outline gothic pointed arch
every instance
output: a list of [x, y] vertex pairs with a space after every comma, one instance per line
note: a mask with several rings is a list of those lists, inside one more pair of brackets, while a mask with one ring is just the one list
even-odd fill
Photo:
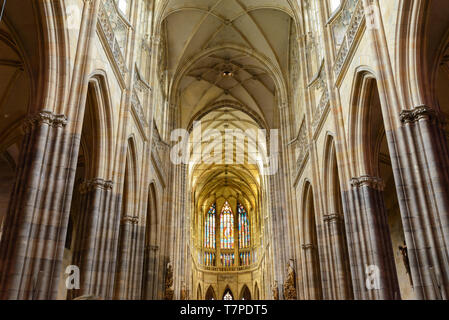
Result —
[[217, 300], [217, 295], [216, 297], [215, 291], [212, 286], [211, 284], [206, 292], [205, 299], [206, 300]]
[[142, 297], [146, 300], [152, 300], [157, 298], [157, 274], [159, 262], [159, 253], [160, 249], [158, 245], [160, 237], [159, 232], [159, 224], [157, 196], [155, 185], [153, 181], [149, 186], [148, 191], [147, 209], [145, 233], [144, 261], [143, 266], [143, 280]]
[[[105, 164], [106, 160], [112, 158], [113, 152], [110, 148], [112, 136], [111, 113], [111, 105], [105, 75], [100, 73], [94, 73], [88, 81], [86, 100], [83, 106], [83, 112], [82, 125], [78, 158], [76, 162], [75, 178], [65, 243], [65, 257], [63, 261], [64, 271], [66, 266], [74, 264], [82, 266], [85, 272], [83, 276], [90, 284], [85, 286], [85, 291], [79, 290], [70, 293], [69, 298], [74, 298], [97, 290], [94, 283], [89, 281], [93, 271], [99, 266], [92, 266], [99, 262], [87, 258], [88, 251], [93, 249], [95, 242], [100, 236], [95, 229], [89, 229], [89, 226], [94, 226], [105, 218], [104, 213], [109, 207], [108, 194], [112, 188], [113, 183], [109, 179], [111, 174], [109, 164]], [[60, 295], [66, 295], [65, 290], [61, 290], [62, 286], [60, 286]]]
[[222, 300], [235, 300], [234, 297], [234, 296], [229, 286], [227, 285], [222, 296]]
[[247, 285], [246, 284], [242, 287], [239, 300], [252, 300], [251, 292], [250, 291]]
[[259, 286], [257, 282], [256, 283], [254, 289], [254, 300], [256, 300], [256, 301], [261, 299]]
[[133, 237], [139, 224], [140, 218], [135, 207], [138, 187], [138, 173], [136, 145], [135, 139], [132, 135], [128, 140], [124, 173], [122, 194], [120, 219], [117, 267], [116, 277], [114, 285], [115, 287], [115, 299], [130, 299], [132, 295], [133, 281], [132, 274], [137, 271], [130, 264], [136, 253], [136, 239]]
[[310, 182], [306, 181], [303, 188], [302, 205], [302, 212], [304, 213], [302, 223], [302, 237], [303, 241], [301, 245], [303, 260], [303, 278], [304, 278], [306, 299], [315, 300], [321, 300], [323, 296], [322, 293], [321, 270], [318, 241], [316, 217], [314, 195], [312, 186]]
[[201, 284], [198, 284], [197, 291], [197, 300], [201, 300], [203, 299], [201, 287]]
[[327, 259], [329, 259], [328, 265], [330, 265], [328, 270], [329, 278], [332, 279], [329, 283], [329, 295], [334, 299], [340, 299], [345, 300], [353, 298], [352, 278], [350, 268], [350, 260], [345, 222], [346, 221], [343, 203], [343, 194], [341, 190], [342, 181], [340, 179], [339, 169], [334, 136], [329, 133], [326, 137], [323, 168], [324, 168], [324, 185], [327, 201], [325, 209], [326, 213], [323, 218], [325, 239], [329, 251]]
[[[355, 175], [351, 182], [352, 187], [356, 194], [366, 193], [363, 197], [364, 201], [356, 204], [357, 215], [366, 212], [359, 218], [365, 220], [364, 224], [371, 226], [371, 230], [363, 229], [348, 231], [349, 237], [361, 237], [365, 234], [372, 234], [364, 241], [382, 243], [377, 252], [370, 254], [372, 260], [376, 261], [384, 277], [380, 280], [384, 285], [384, 290], [373, 291], [373, 298], [388, 297], [413, 296], [406, 274], [405, 267], [392, 251], [405, 245], [406, 241], [397, 187], [401, 185], [397, 179], [401, 179], [398, 171], [394, 170], [395, 161], [389, 156], [397, 151], [397, 145], [391, 143], [389, 134], [386, 130], [388, 114], [381, 98], [376, 75], [367, 68], [361, 68], [356, 72], [352, 95], [353, 120], [351, 124], [353, 128], [349, 140], [357, 165], [353, 167]], [[351, 273], [353, 277], [363, 277], [361, 264], [357, 267], [352, 265]], [[354, 243], [356, 238], [352, 238], [349, 243]], [[353, 228], [349, 222], [348, 227]]]

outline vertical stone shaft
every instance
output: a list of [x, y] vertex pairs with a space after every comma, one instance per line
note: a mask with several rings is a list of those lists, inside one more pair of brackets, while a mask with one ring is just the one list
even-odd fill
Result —
[[142, 298], [146, 300], [152, 300], [157, 299], [157, 289], [156, 285], [157, 281], [157, 273], [156, 273], [158, 262], [157, 257], [157, 253], [159, 249], [158, 246], [148, 245], [145, 249], [144, 274], [144, 282], [143, 286], [144, 290], [142, 293]]
[[335, 277], [332, 282], [333, 288], [332, 292], [334, 295], [328, 298], [342, 300], [347, 300], [352, 298], [350, 273], [346, 261], [344, 243], [342, 219], [338, 214], [329, 214], [324, 217], [325, 226], [328, 236], [327, 241], [327, 245], [330, 249], [330, 267], [333, 271], [333, 277]]
[[[449, 158], [446, 138], [443, 132], [441, 121], [436, 111], [428, 106], [420, 106], [410, 110], [404, 110], [401, 114], [402, 127], [398, 130], [397, 135], [401, 149], [398, 157], [401, 164], [399, 170], [404, 179], [399, 185], [401, 211], [406, 214], [403, 218], [404, 228], [410, 260], [411, 270], [415, 291], [418, 299], [447, 299], [449, 295], [449, 191], [448, 164]], [[437, 278], [437, 284], [433, 279]]]
[[132, 285], [132, 263], [135, 234], [135, 230], [138, 222], [138, 217], [126, 216], [122, 219], [120, 231], [120, 235], [118, 255], [119, 258], [117, 264], [117, 274], [115, 286], [116, 286], [115, 298], [120, 299], [131, 299]]
[[48, 111], [43, 111], [27, 120], [25, 129], [26, 133], [23, 144], [20, 158], [19, 169], [11, 197], [5, 221], [4, 232], [0, 248], [0, 299], [35, 299], [49, 297], [54, 293], [55, 287], [48, 286], [61, 262], [57, 254], [65, 233], [61, 230], [64, 220], [61, 215], [53, 214], [52, 209], [56, 211], [53, 196], [47, 192], [61, 186], [62, 181], [49, 185], [50, 179], [60, 173], [56, 168], [51, 165], [58, 153], [58, 142], [63, 134], [63, 128], [67, 122], [66, 118], [61, 115], [56, 115]]
[[73, 297], [87, 295], [95, 295], [103, 298], [107, 298], [107, 281], [105, 281], [105, 271], [102, 267], [107, 264], [105, 257], [106, 244], [108, 240], [108, 229], [107, 224], [109, 213], [108, 211], [112, 186], [112, 182], [97, 178], [85, 182], [80, 186], [82, 197], [81, 212], [80, 214], [81, 218], [78, 226], [76, 239], [77, 243], [75, 247], [74, 258], [73, 263], [80, 268], [81, 284], [80, 289], [73, 292]]
[[399, 289], [391, 241], [383, 196], [381, 189], [381, 182], [379, 178], [365, 176], [352, 179], [353, 192], [357, 203], [356, 210], [352, 216], [357, 221], [351, 221], [352, 231], [355, 236], [357, 243], [353, 243], [360, 256], [353, 260], [356, 261], [355, 272], [360, 279], [356, 282], [358, 286], [354, 288], [355, 299], [376, 299], [387, 300], [396, 299], [399, 295]]

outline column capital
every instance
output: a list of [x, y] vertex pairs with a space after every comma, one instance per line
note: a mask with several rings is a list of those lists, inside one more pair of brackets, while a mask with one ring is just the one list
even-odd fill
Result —
[[308, 244], [302, 244], [302, 249], [306, 251], [309, 250], [313, 250], [315, 247], [315, 245], [310, 243]]
[[282, 109], [280, 110], [284, 109], [288, 107], [288, 102], [284, 100], [285, 101], [280, 101], [279, 104], [279, 109]]
[[331, 213], [323, 216], [323, 221], [326, 222], [339, 222], [342, 218], [342, 216], [340, 214], [336, 213]]
[[406, 124], [407, 123], [413, 123], [422, 120], [430, 120], [434, 119], [437, 115], [437, 112], [432, 108], [425, 105], [421, 105], [409, 110], [405, 110], [401, 111], [400, 115], [400, 119], [402, 123]]
[[154, 251], [155, 252], [159, 250], [159, 246], [153, 245], [148, 245], [147, 247], [146, 245], [146, 250], [150, 251]]
[[160, 45], [161, 41], [161, 37], [159, 35], [155, 35], [150, 37], [151, 42], [155, 45]]
[[34, 114], [25, 119], [23, 125], [24, 132], [28, 132], [34, 128], [40, 126], [44, 124], [51, 127], [56, 128], [61, 128], [66, 126], [68, 122], [67, 117], [64, 115], [54, 113], [50, 111], [45, 110], [35, 114]]
[[121, 219], [123, 220], [121, 220], [123, 224], [138, 224], [139, 222], [139, 217], [137, 216], [126, 215]]
[[371, 187], [375, 189], [382, 190], [384, 189], [384, 184], [382, 179], [378, 177], [374, 177], [367, 175], [365, 175], [360, 177], [351, 179], [351, 185], [354, 187], [358, 188], [364, 186], [366, 186]]
[[108, 190], [112, 190], [113, 185], [113, 181], [107, 180], [100, 178], [95, 178], [93, 179], [87, 180], [80, 185], [80, 192], [83, 194], [87, 193], [95, 189]]

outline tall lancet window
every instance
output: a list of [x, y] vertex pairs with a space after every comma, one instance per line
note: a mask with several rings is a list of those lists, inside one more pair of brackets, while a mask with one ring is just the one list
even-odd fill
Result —
[[213, 204], [209, 210], [205, 218], [205, 240], [204, 247], [208, 249], [215, 249], [216, 247], [215, 218], [216, 220], [216, 204]]
[[238, 204], [238, 208], [239, 228], [239, 248], [241, 249], [245, 249], [250, 247], [250, 225], [247, 212], [244, 207], [240, 204]]
[[234, 229], [233, 231], [234, 218], [231, 207], [227, 201], [223, 207], [221, 214], [220, 220], [221, 238], [221, 249], [234, 249]]

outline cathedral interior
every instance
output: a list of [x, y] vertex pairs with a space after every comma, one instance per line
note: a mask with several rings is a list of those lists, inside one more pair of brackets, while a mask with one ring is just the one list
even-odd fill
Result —
[[449, 159], [447, 118], [449, 114], [449, 2], [445, 0], [1, 0], [0, 31], [0, 300], [449, 300]]

